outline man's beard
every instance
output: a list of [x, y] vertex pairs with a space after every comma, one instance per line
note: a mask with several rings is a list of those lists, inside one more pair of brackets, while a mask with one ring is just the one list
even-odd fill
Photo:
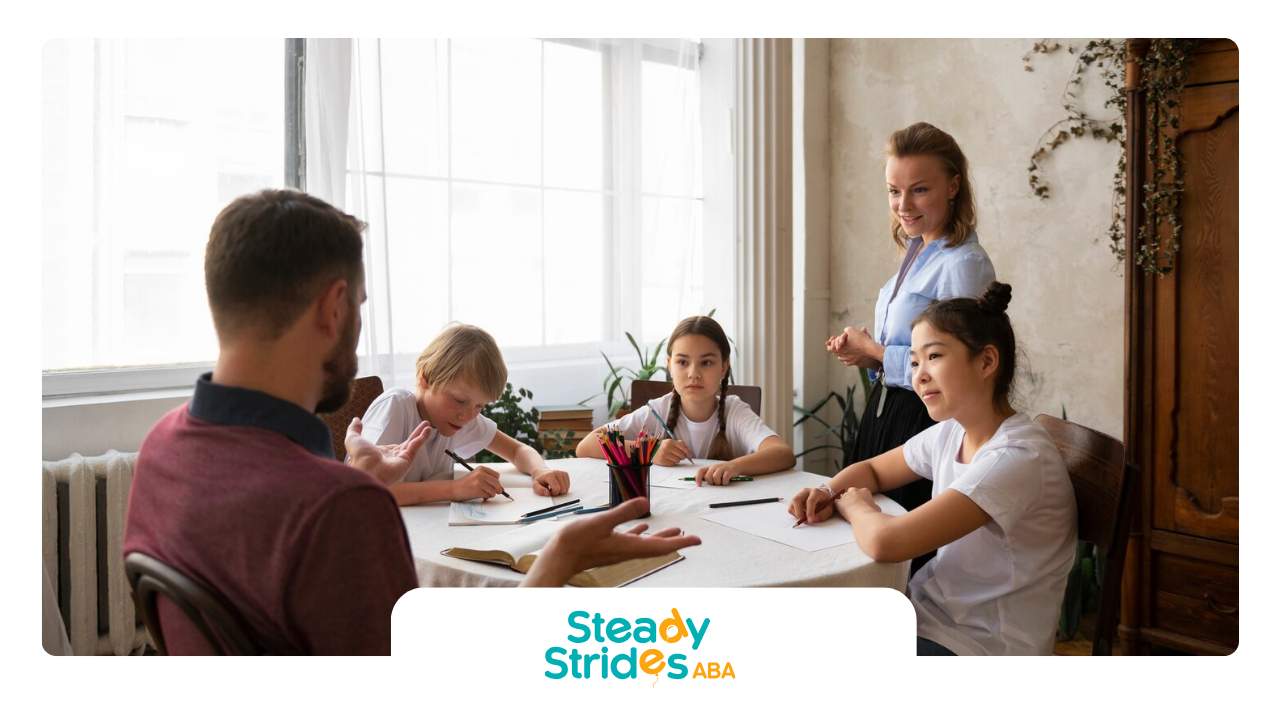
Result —
[[347, 403], [351, 393], [351, 381], [355, 378], [358, 371], [358, 358], [355, 351], [358, 342], [357, 331], [357, 314], [353, 312], [338, 344], [322, 366], [325, 374], [323, 393], [315, 409], [315, 413], [329, 413], [340, 409]]

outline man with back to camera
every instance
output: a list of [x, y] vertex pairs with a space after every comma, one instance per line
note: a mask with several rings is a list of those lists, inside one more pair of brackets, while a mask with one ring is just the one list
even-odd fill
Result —
[[[346, 403], [358, 366], [356, 353], [364, 291], [361, 233], [365, 224], [318, 199], [293, 190], [268, 190], [236, 199], [221, 212], [212, 226], [205, 259], [206, 288], [220, 350], [213, 372], [198, 378], [191, 402], [164, 415], [142, 443], [131, 490], [122, 551], [149, 554], [220, 594], [240, 615], [261, 647], [272, 654], [389, 654], [391, 610], [401, 594], [419, 586], [406, 532], [393, 496], [385, 487], [402, 479], [431, 430], [425, 422], [401, 445], [379, 447], [360, 436], [360, 419], [354, 419], [345, 439], [350, 465], [336, 462], [328, 428], [314, 413], [334, 411]], [[560, 586], [578, 570], [632, 558], [665, 554], [700, 541], [670, 528], [648, 536], [613, 531], [616, 525], [646, 513], [647, 501], [639, 500], [567, 525], [552, 539], [521, 585]], [[170, 654], [201, 654], [211, 651], [197, 631], [166, 602], [159, 607]]]

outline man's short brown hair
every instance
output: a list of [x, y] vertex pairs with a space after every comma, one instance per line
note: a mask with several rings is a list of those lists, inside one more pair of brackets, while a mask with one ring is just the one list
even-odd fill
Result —
[[218, 215], [211, 229], [205, 257], [205, 282], [215, 328], [221, 341], [235, 337], [250, 326], [266, 340], [279, 338], [327, 284], [345, 278], [354, 292], [363, 271], [361, 234], [366, 224], [321, 200], [295, 190], [273, 189], [237, 198]]

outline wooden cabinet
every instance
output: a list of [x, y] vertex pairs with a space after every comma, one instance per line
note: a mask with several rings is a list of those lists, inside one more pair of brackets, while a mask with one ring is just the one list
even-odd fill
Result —
[[[1144, 181], [1150, 178], [1146, 149], [1146, 96], [1137, 88], [1139, 67], [1129, 62], [1128, 224], [1129, 262], [1126, 272], [1126, 366], [1125, 434], [1132, 461], [1140, 468], [1140, 507], [1135, 516], [1125, 573], [1120, 632], [1122, 653], [1144, 653], [1156, 646], [1184, 652], [1226, 654], [1238, 647], [1239, 439], [1239, 96], [1238, 49], [1230, 40], [1205, 40], [1197, 44], [1187, 84], [1182, 93], [1178, 144], [1183, 156], [1185, 187], [1181, 205], [1183, 236], [1173, 272], [1161, 279], [1146, 274], [1133, 265], [1135, 230], [1144, 210]], [[1130, 41], [1130, 57], [1145, 52], [1145, 41]]]

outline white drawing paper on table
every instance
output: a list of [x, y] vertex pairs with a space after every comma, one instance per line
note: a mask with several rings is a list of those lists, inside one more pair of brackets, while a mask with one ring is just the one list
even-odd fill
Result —
[[[854, 542], [852, 526], [837, 513], [827, 520], [815, 525], [806, 524], [793, 528], [796, 519], [787, 512], [788, 503], [780, 502], [712, 510], [699, 516], [705, 519], [744, 532], [810, 552], [838, 546]], [[882, 509], [886, 508], [887, 499], [878, 495], [875, 499]]]
[[[554, 498], [535, 494], [531, 487], [522, 487], [506, 486], [506, 491], [512, 496], [511, 500], [499, 495], [486, 501], [475, 499], [468, 501], [451, 503], [448, 522], [449, 526], [468, 525], [480, 525], [519, 524], [523, 515], [581, 498], [575, 493], [568, 493]], [[548, 519], [553, 518], [554, 514], [548, 513]]]
[[722, 461], [707, 459], [693, 459], [692, 464], [687, 460], [683, 461], [674, 466], [653, 466], [650, 473], [650, 485], [663, 487], [683, 489], [695, 489], [696, 482], [683, 480], [683, 478], [696, 476], [697, 467], [705, 467], [720, 463]]

